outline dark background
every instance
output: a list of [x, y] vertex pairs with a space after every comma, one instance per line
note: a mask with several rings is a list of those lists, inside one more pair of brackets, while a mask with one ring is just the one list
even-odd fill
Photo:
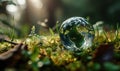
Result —
[[[59, 25], [66, 19], [70, 17], [77, 16], [86, 17], [84, 18], [89, 18], [89, 22], [92, 24], [94, 24], [98, 21], [102, 21], [106, 24], [116, 26], [117, 23], [120, 23], [120, 0], [34, 0], [36, 3], [33, 2], [32, 1], [32, 0], [25, 0], [25, 4], [21, 6], [18, 2], [14, 0], [8, 1], [0, 0], [0, 19], [4, 20], [5, 21], [10, 25], [11, 25], [11, 22], [8, 22], [13, 19], [12, 17], [14, 17], [15, 24], [16, 23], [17, 23], [15, 27], [14, 25], [11, 27], [17, 30], [18, 28], [21, 32], [21, 28], [22, 28], [22, 34], [28, 34], [32, 26], [35, 25], [38, 33], [39, 33], [40, 30], [48, 29], [50, 26], [50, 28], [54, 28], [57, 22], [58, 21], [59, 21]], [[18, 11], [16, 11], [21, 13], [17, 13], [21, 16], [20, 17], [18, 20], [15, 16], [18, 15], [14, 11], [11, 17], [11, 14], [7, 9], [6, 10], [7, 5], [12, 5], [10, 4], [16, 5], [14, 6], [18, 7]], [[0, 22], [0, 26], [2, 24], [7, 25], [3, 22]], [[44, 26], [40, 23], [46, 24], [48, 26]], [[36, 4], [38, 7], [38, 8], [35, 6]], [[6, 18], [6, 17], [10, 19], [9, 20], [7, 19]], [[40, 2], [41, 3], [38, 3], [36, 2]], [[23, 29], [24, 29], [26, 30], [23, 31]], [[22, 1], [24, 0], [20, 0]], [[41, 27], [42, 26], [44, 27]]]

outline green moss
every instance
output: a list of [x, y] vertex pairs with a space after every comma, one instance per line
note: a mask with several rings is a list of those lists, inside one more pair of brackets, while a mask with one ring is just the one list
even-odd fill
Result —
[[[60, 39], [58, 34], [54, 34], [47, 36], [41, 36], [33, 33], [32, 36], [27, 37], [23, 43], [28, 45], [28, 51], [26, 51], [22, 54], [25, 56], [30, 59], [27, 62], [29, 67], [27, 68], [32, 68], [33, 71], [38, 71], [43, 69], [51, 71], [54, 70], [72, 71], [79, 71], [77, 70], [84, 71], [97, 71], [101, 69], [101, 64], [93, 61], [93, 55], [98, 46], [101, 44], [108, 43], [106, 44], [113, 43], [115, 47], [114, 48], [114, 57], [113, 62], [111, 62], [103, 64], [103, 68], [104, 66], [105, 70], [107, 70], [111, 71], [112, 70], [118, 71], [119, 70], [120, 63], [119, 58], [120, 60], [120, 33], [117, 34], [119, 35], [117, 39], [118, 40], [113, 40], [113, 37], [112, 39], [112, 41], [110, 41], [106, 40], [105, 36], [103, 35], [95, 36], [94, 43], [93, 41], [93, 46], [89, 49], [86, 50], [82, 52], [78, 55], [76, 55], [72, 52], [65, 50], [62, 44], [61, 43]], [[11, 49], [11, 45], [9, 43], [3, 42], [4, 43], [0, 43], [0, 53], [2, 53], [10, 49]], [[18, 43], [23, 40], [21, 39], [17, 39], [13, 40], [18, 42]], [[111, 36], [110, 34], [107, 34], [107, 36]], [[108, 37], [109, 40], [111, 40], [111, 38]]]

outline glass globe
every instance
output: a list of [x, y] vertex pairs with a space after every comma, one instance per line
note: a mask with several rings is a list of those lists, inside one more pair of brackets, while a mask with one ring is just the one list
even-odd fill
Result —
[[86, 49], [92, 46], [92, 42], [94, 38], [94, 30], [92, 25], [87, 22], [87, 20], [81, 17], [72, 17], [68, 19], [63, 22], [60, 27], [59, 32], [60, 38], [62, 43], [65, 48], [71, 51], [79, 51], [83, 49]]

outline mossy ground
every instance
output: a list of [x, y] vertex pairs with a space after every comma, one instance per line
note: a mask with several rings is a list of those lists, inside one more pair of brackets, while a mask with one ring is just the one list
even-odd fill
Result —
[[[24, 39], [14, 39], [14, 41], [12, 42], [27, 44], [28, 48], [28, 50], [23, 52], [22, 50], [23, 57], [24, 55], [27, 59], [28, 58], [30, 59], [26, 61], [28, 67], [25, 69], [21, 67], [21, 70], [27, 70], [32, 69], [32, 71], [66, 71], [97, 71], [102, 70], [102, 68], [107, 71], [120, 71], [120, 38], [120, 34], [118, 30], [117, 38], [114, 32], [108, 32], [104, 34], [103, 33], [98, 35], [99, 34], [94, 34], [96, 35], [94, 40], [93, 42], [93, 46], [89, 49], [83, 51], [78, 55], [77, 55], [73, 52], [71, 52], [65, 49], [61, 43], [60, 38], [58, 34], [54, 34], [46, 36], [33, 34], [33, 35], [28, 37], [23, 40]], [[94, 56], [97, 49], [100, 45], [108, 45], [112, 43], [114, 48], [114, 53], [112, 61], [109, 61], [109, 59], [102, 64], [93, 60]], [[13, 45], [6, 42], [2, 42], [1, 44], [0, 42], [0, 54], [1, 54], [13, 48]], [[24, 64], [19, 64], [22, 66], [24, 66]], [[99, 54], [102, 54], [102, 50], [101, 53]]]

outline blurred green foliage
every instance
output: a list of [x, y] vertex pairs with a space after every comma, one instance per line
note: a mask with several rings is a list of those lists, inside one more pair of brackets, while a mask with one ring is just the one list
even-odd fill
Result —
[[92, 24], [96, 22], [97, 21], [104, 21], [108, 23], [109, 24], [113, 24], [111, 23], [116, 24], [118, 22], [120, 22], [120, 0], [62, 0], [63, 4], [64, 12], [64, 17], [67, 18], [73, 16], [77, 16], [90, 17], [90, 22], [91, 20]]
[[[63, 13], [63, 15], [61, 16], [57, 16], [61, 19], [64, 20], [70, 17], [76, 16], [80, 16], [88, 18], [89, 16], [89, 20], [91, 24], [95, 24], [98, 21], [102, 21], [106, 23], [104, 24], [112, 24], [113, 27], [114, 25], [114, 24], [118, 23], [119, 25], [120, 21], [120, 0], [60, 0], [57, 2], [60, 2], [60, 5], [62, 9], [61, 9]], [[0, 0], [0, 16], [1, 18], [2, 17], [2, 19], [0, 18], [0, 23], [1, 22], [8, 27], [13, 29], [15, 34], [15, 36], [19, 37], [26, 36], [29, 32], [30, 29], [29, 24], [25, 25], [25, 23], [21, 23], [24, 24], [21, 29], [20, 27], [19, 29], [13, 25], [11, 24], [14, 24], [9, 21], [14, 20], [14, 19], [4, 19], [5, 17], [3, 17], [1, 15], [1, 14], [5, 14], [6, 16], [7, 17], [5, 18], [9, 18], [9, 16], [6, 10], [6, 5], [10, 4], [17, 5], [12, 1], [14, 0]], [[3, 30], [5, 29], [2, 29], [0, 26], [0, 31]], [[61, 24], [62, 21], [61, 20], [59, 24]], [[53, 2], [54, 2], [54, 0], [50, 1]], [[4, 31], [0, 32], [0, 33], [4, 33], [2, 32]], [[52, 15], [51, 18], [53, 17]], [[57, 10], [56, 8], [55, 10]], [[0, 24], [1, 26], [1, 23]]]

